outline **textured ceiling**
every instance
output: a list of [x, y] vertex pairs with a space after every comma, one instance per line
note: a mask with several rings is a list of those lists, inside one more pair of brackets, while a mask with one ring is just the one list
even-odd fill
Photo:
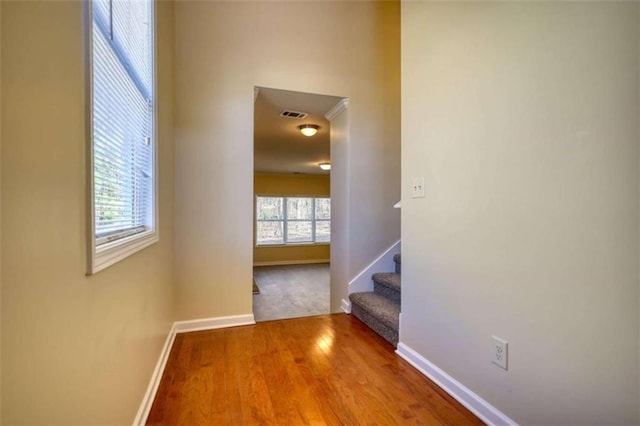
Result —
[[[324, 174], [330, 173], [320, 169], [317, 163], [330, 161], [330, 140], [329, 135], [330, 123], [323, 116], [330, 110], [343, 98], [338, 97], [312, 94], [265, 88], [260, 87], [254, 107], [254, 168], [255, 172], [284, 173]], [[315, 124], [320, 126], [317, 134], [311, 137], [307, 137], [301, 134], [297, 127], [303, 124]], [[303, 120], [279, 116], [283, 109], [305, 112], [310, 115]]]

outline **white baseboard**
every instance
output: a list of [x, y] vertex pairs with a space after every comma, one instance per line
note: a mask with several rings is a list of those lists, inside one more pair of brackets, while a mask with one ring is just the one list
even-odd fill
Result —
[[349, 294], [359, 292], [373, 291], [373, 283], [370, 276], [374, 273], [383, 272], [390, 272], [395, 271], [395, 263], [392, 261], [395, 254], [400, 253], [401, 245], [401, 241], [399, 240], [391, 246], [349, 282]]
[[434, 382], [488, 425], [512, 425], [517, 426], [517, 423], [462, 384], [441, 369], [408, 346], [401, 342], [397, 346], [396, 353], [412, 365], [423, 374]]
[[351, 312], [351, 305], [350, 301], [346, 299], [342, 299], [341, 302], [341, 308], [345, 313], [350, 314]]
[[252, 266], [275, 266], [294, 265], [311, 264], [330, 263], [330, 259], [307, 259], [308, 260], [275, 261], [254, 262]]
[[173, 323], [161, 352], [159, 359], [153, 372], [148, 387], [133, 423], [134, 426], [141, 426], [146, 424], [149, 413], [157, 392], [173, 344], [175, 340], [176, 334], [195, 331], [201, 331], [222, 328], [255, 324], [253, 313], [248, 315], [242, 315], [208, 318], [185, 321], [178, 321]]
[[176, 333], [180, 333], [197, 331], [210, 330], [214, 329], [256, 324], [252, 313], [247, 315], [241, 315], [221, 317], [207, 318], [185, 321], [179, 321], [174, 323], [175, 331]]
[[141, 405], [133, 422], [134, 426], [142, 426], [146, 424], [149, 413], [154, 400], [164, 371], [176, 335], [175, 322], [171, 328], [168, 335], [155, 368], [152, 374], [151, 379]]

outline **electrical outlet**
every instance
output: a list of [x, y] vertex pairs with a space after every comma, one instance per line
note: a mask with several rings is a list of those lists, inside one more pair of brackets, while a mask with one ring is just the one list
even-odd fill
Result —
[[508, 370], [508, 342], [496, 336], [491, 336], [491, 362], [496, 365], [504, 369], [504, 370]]
[[412, 198], [424, 198], [425, 196], [424, 181], [424, 177], [418, 177], [413, 179], [412, 192]]

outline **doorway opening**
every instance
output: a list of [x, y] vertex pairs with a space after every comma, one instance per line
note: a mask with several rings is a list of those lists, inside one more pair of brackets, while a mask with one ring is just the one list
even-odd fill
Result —
[[331, 183], [330, 121], [324, 116], [344, 98], [260, 87], [256, 87], [254, 103], [254, 176], [253, 311], [256, 322], [331, 313], [330, 273], [331, 231]]

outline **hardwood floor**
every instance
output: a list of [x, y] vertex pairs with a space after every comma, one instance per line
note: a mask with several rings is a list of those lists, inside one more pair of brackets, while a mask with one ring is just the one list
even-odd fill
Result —
[[178, 334], [148, 420], [148, 424], [219, 425], [271, 424], [276, 425], [350, 425], [371, 424], [386, 425], [403, 424], [453, 425], [483, 424], [461, 405], [394, 353], [394, 348], [354, 317], [343, 313], [261, 323], [251, 326]]

